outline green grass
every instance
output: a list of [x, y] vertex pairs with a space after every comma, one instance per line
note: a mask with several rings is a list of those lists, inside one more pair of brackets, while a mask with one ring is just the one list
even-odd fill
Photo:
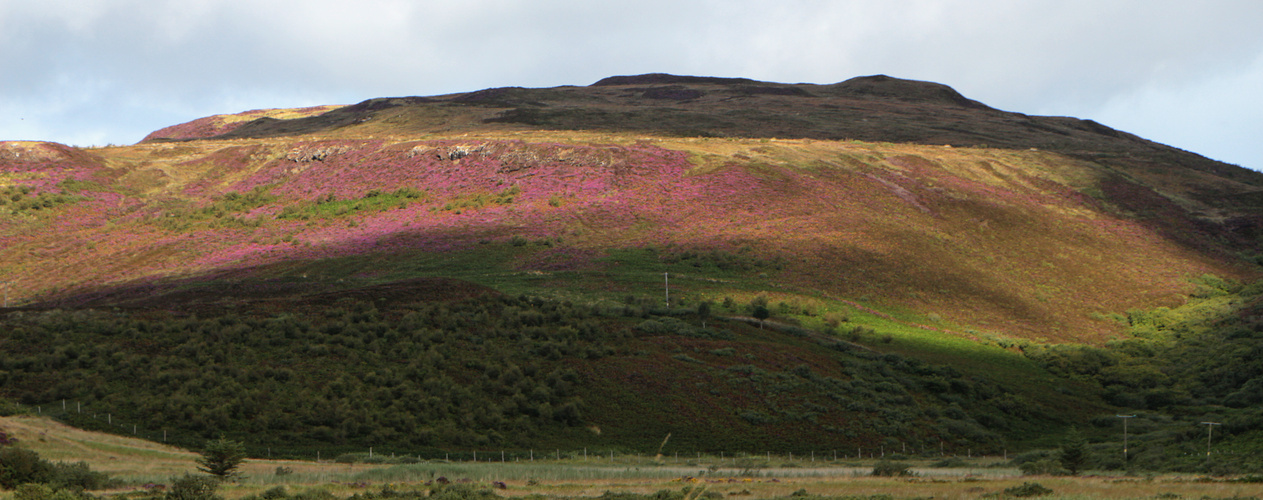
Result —
[[431, 196], [428, 192], [405, 187], [388, 193], [373, 189], [360, 198], [340, 200], [331, 195], [312, 202], [286, 205], [276, 217], [280, 219], [288, 219], [307, 220], [313, 218], [330, 219], [362, 212], [384, 211], [408, 205], [410, 203], [421, 203], [430, 200]]
[[438, 207], [438, 211], [450, 211], [459, 214], [462, 210], [479, 209], [489, 205], [505, 205], [513, 203], [518, 195], [521, 191], [519, 187], [514, 186], [496, 193], [482, 193], [459, 195]]

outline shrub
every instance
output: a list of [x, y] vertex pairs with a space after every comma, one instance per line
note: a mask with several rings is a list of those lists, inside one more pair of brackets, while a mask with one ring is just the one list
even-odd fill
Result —
[[290, 497], [290, 500], [335, 500], [339, 498], [323, 488], [312, 488], [295, 494]]
[[0, 488], [12, 489], [21, 484], [28, 483], [46, 484], [51, 482], [54, 477], [54, 467], [48, 462], [39, 458], [36, 452], [24, 449], [11, 447], [0, 448]]
[[433, 500], [500, 500], [499, 496], [495, 494], [492, 490], [484, 488], [476, 488], [471, 485], [465, 484], [452, 484], [441, 486], [433, 490], [429, 498]]
[[107, 474], [97, 471], [92, 471], [87, 463], [82, 461], [77, 463], [53, 463], [53, 478], [51, 483], [54, 487], [84, 490], [96, 490], [108, 488], [116, 484]]
[[1042, 496], [1052, 494], [1052, 490], [1037, 483], [1024, 483], [1020, 486], [1017, 486], [1004, 489], [1005, 496], [1020, 497], [1025, 497]]
[[360, 454], [354, 453], [345, 453], [339, 455], [335, 457], [333, 461], [340, 464], [352, 464], [360, 461]]
[[957, 457], [953, 457], [944, 459], [931, 464], [931, 467], [938, 468], [953, 468], [964, 467], [968, 465], [966, 461]]
[[773, 423], [777, 422], [775, 418], [761, 411], [753, 410], [747, 410], [741, 412], [739, 416], [748, 422], [755, 425], [760, 425]]
[[1024, 475], [1065, 475], [1069, 472], [1062, 467], [1058, 461], [1048, 458], [1026, 462], [1019, 465], [1019, 468]]
[[217, 478], [213, 477], [194, 475], [186, 473], [181, 477], [171, 481], [171, 487], [162, 500], [223, 500], [215, 494], [220, 482]]
[[15, 500], [83, 500], [92, 498], [91, 496], [81, 492], [67, 489], [61, 489], [41, 484], [24, 484], [17, 487], [12, 498]]
[[42, 484], [35, 484], [27, 483], [17, 487], [13, 496], [14, 500], [47, 500], [52, 496], [53, 490], [49, 486]]
[[883, 460], [875, 464], [871, 473], [872, 476], [889, 477], [903, 477], [916, 475], [909, 469], [911, 465], [906, 463]]

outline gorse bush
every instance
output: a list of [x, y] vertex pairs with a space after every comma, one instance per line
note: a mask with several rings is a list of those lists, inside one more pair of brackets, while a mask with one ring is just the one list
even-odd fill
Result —
[[0, 487], [7, 489], [12, 489], [21, 484], [29, 483], [46, 484], [53, 482], [54, 477], [54, 468], [52, 464], [40, 458], [37, 452], [15, 447], [0, 448]]
[[104, 489], [112, 486], [116, 483], [106, 474], [90, 470], [89, 466], [84, 462], [72, 463], [53, 463], [43, 459], [34, 451], [13, 447], [2, 447], [0, 451], [0, 488], [11, 489], [23, 484], [36, 484], [47, 485], [55, 489], [94, 490]]
[[1024, 475], [1064, 475], [1069, 474], [1069, 471], [1063, 467], [1059, 461], [1047, 458], [1022, 463], [1018, 466]]
[[171, 481], [171, 486], [161, 500], [220, 500], [223, 498], [215, 494], [220, 484], [220, 479], [209, 476], [186, 474]]
[[78, 489], [70, 489], [53, 487], [45, 484], [34, 484], [28, 483], [18, 486], [15, 491], [12, 498], [15, 500], [87, 500], [93, 497]]
[[1008, 488], [1003, 490], [1005, 496], [1021, 498], [1043, 496], [1052, 494], [1053, 490], [1043, 486], [1038, 483], [1023, 483], [1022, 485]]
[[911, 465], [906, 463], [882, 460], [875, 464], [870, 475], [884, 477], [898, 477], [911, 476], [915, 475], [910, 469]]

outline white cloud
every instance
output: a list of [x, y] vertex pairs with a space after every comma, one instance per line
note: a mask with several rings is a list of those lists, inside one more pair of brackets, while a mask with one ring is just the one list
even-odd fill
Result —
[[1198, 81], [1183, 81], [1176, 84], [1151, 84], [1113, 98], [1097, 110], [1083, 110], [1097, 120], [1113, 127], [1129, 131], [1150, 139], [1200, 153], [1211, 158], [1263, 171], [1263, 143], [1258, 139], [1263, 128], [1263, 101], [1257, 97], [1263, 86], [1263, 52], [1260, 52], [1252, 65], [1239, 71], [1204, 75]]

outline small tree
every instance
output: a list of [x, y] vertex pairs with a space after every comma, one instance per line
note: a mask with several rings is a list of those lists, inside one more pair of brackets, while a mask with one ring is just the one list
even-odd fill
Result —
[[1086, 463], [1088, 457], [1087, 452], [1087, 444], [1085, 439], [1077, 429], [1072, 427], [1067, 435], [1059, 457], [1059, 461], [1063, 467], [1068, 471], [1070, 475], [1077, 475], [1083, 468]]
[[771, 316], [771, 312], [768, 306], [768, 299], [766, 295], [762, 294], [758, 294], [751, 300], [750, 307], [751, 313], [753, 317], [759, 320], [760, 329], [762, 329], [764, 325], [764, 321]]
[[770, 317], [770, 311], [767, 307], [760, 305], [754, 307], [752, 316], [760, 321], [760, 328], [763, 328], [764, 321]]
[[199, 465], [198, 470], [225, 479], [240, 474], [237, 470], [239, 466], [245, 459], [244, 447], [242, 443], [221, 438], [208, 442], [205, 448], [201, 453], [202, 457], [196, 460]]

